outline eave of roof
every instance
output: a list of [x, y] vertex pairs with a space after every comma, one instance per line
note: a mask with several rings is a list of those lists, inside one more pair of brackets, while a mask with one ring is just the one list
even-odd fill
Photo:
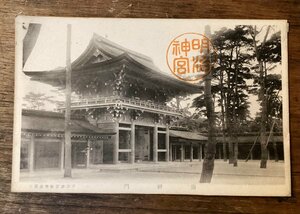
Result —
[[170, 135], [171, 137], [175, 137], [189, 140], [204, 141], [207, 141], [208, 138], [205, 136], [203, 136], [198, 133], [186, 131], [170, 130]]
[[[29, 110], [22, 110], [22, 130], [27, 131], [50, 132], [64, 132], [64, 116], [62, 113], [45, 111]], [[97, 135], [111, 135], [117, 133], [113, 130], [103, 130], [91, 124], [86, 120], [82, 118], [73, 118], [72, 116], [71, 123], [71, 131], [78, 134]]]
[[[189, 93], [199, 93], [203, 87], [193, 84], [178, 79], [172, 76], [166, 74], [156, 67], [150, 58], [141, 54], [135, 52], [122, 47], [98, 35], [94, 34], [88, 46], [84, 52], [72, 63], [72, 71], [75, 76], [90, 73], [101, 73], [100, 69], [107, 69], [113, 65], [118, 66], [123, 63], [128, 67], [130, 73], [135, 69], [140, 69], [140, 72], [136, 72], [135, 75], [157, 84], [160, 82], [166, 87], [169, 87]], [[50, 84], [55, 86], [64, 85], [65, 73], [65, 68], [61, 68], [48, 71], [24, 71], [25, 74], [29, 76], [34, 80], [39, 81]], [[98, 49], [106, 54], [110, 54], [112, 58], [106, 61], [92, 64], [86, 65], [85, 64], [89, 59], [96, 49]], [[112, 54], [108, 52], [118, 52], [112, 50], [113, 48], [119, 52]], [[108, 50], [109, 46], [111, 48]]]

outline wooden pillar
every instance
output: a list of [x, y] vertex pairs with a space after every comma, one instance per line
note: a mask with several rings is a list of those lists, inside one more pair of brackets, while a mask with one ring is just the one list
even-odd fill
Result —
[[158, 162], [158, 150], [157, 152], [158, 148], [158, 128], [156, 124], [155, 124], [154, 128], [153, 137], [153, 160], [155, 163]]
[[199, 144], [198, 154], [198, 158], [200, 162], [202, 159], [202, 144]]
[[174, 147], [174, 156], [173, 160], [175, 160], [176, 162], [177, 158], [177, 145], [172, 146]]
[[170, 144], [169, 153], [169, 161], [173, 161], [173, 148], [172, 144]]
[[32, 133], [30, 141], [30, 145], [29, 160], [29, 172], [32, 172], [34, 169], [34, 160], [35, 162], [34, 158], [35, 154], [34, 150], [36, 149], [34, 149], [35, 143], [35, 138], [34, 133]]
[[148, 127], [147, 130], [147, 138], [148, 152], [148, 160], [149, 162], [151, 158], [150, 143], [150, 131]]
[[61, 144], [61, 151], [60, 156], [61, 158], [60, 163], [60, 167], [62, 171], [64, 168], [64, 140], [62, 137]]
[[76, 168], [77, 164], [76, 160], [77, 162], [77, 152], [78, 148], [77, 147], [77, 143], [75, 142], [73, 142], [73, 146], [74, 144], [73, 149], [71, 146], [72, 155], [71, 153], [72, 157], [71, 155], [72, 159], [70, 160], [72, 160], [71, 165], [72, 167]]
[[90, 152], [91, 142], [88, 138], [87, 142], [87, 146], [86, 157], [86, 167], [88, 168], [90, 165]]
[[182, 142], [181, 145], [181, 153], [180, 162], [183, 162], [185, 158], [184, 156], [185, 156], [184, 146]]
[[193, 160], [193, 145], [191, 142], [190, 149], [190, 162], [194, 161]]
[[135, 161], [135, 126], [134, 121], [132, 121], [131, 125], [131, 129], [130, 142], [131, 152], [130, 155], [131, 153], [130, 161], [132, 165]]
[[117, 164], [119, 160], [119, 122], [116, 122], [115, 129], [116, 133], [114, 138], [113, 153], [113, 164]]
[[169, 162], [170, 153], [170, 149], [169, 146], [170, 148], [169, 141], [169, 128], [167, 125], [166, 130], [165, 138], [166, 148], [166, 162]]
[[100, 144], [101, 151], [100, 149], [100, 163], [103, 163], [103, 152], [104, 148], [103, 144], [104, 144], [103, 140], [97, 142]]
[[272, 144], [273, 144], [274, 158], [275, 162], [278, 162], [279, 158], [278, 153], [276, 140], [275, 142], [274, 137], [274, 133], [272, 133], [271, 138]]
[[65, 100], [66, 98], [65, 105], [65, 122], [64, 126], [65, 132], [64, 138], [65, 144], [65, 158], [64, 165], [65, 163], [64, 172], [64, 177], [72, 177], [72, 172], [71, 174], [72, 167], [71, 158], [72, 154], [71, 149], [72, 149], [71, 144], [71, 91], [71, 70], [72, 72], [71, 65], [71, 26], [69, 23], [67, 26], [67, 39], [66, 60], [66, 77]]

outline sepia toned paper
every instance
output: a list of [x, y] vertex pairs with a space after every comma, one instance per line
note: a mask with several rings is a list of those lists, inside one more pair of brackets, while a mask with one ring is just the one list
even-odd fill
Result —
[[285, 196], [291, 196], [289, 129], [287, 44], [288, 23], [284, 20], [139, 19], [24, 17], [16, 17], [16, 47], [15, 102], [12, 191], [17, 192], [100, 193], [190, 194], [195, 195]]

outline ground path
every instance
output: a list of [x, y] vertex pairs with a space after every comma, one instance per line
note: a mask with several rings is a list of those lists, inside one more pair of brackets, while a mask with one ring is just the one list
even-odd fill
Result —
[[[166, 163], [162, 162], [157, 164], [149, 163], [124, 164], [112, 165], [108, 164], [95, 166], [88, 169], [72, 169], [72, 178], [64, 178], [63, 177], [63, 172], [58, 170], [37, 171], [32, 173], [24, 172], [20, 173], [20, 181], [37, 183], [44, 182], [64, 182], [68, 179], [72, 183], [80, 183], [85, 182], [89, 183], [109, 181], [111, 183], [122, 181], [122, 182], [151, 183], [176, 183], [183, 184], [198, 183], [200, 176], [203, 162], [195, 161], [193, 162], [172, 162]], [[268, 164], [267, 169], [259, 169], [259, 161], [239, 161], [237, 168], [221, 160], [216, 160], [212, 183], [217, 184], [244, 184], [248, 185], [257, 184], [284, 184], [284, 162], [279, 162], [269, 161]]]

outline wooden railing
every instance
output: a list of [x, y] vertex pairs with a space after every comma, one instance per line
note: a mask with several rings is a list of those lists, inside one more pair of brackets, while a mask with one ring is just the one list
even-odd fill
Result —
[[[169, 106], [156, 103], [151, 100], [141, 100], [140, 98], [136, 97], [132, 98], [116, 96], [111, 96], [107, 97], [99, 97], [89, 98], [73, 99], [71, 103], [71, 107], [74, 108], [78, 108], [86, 106], [93, 106], [102, 105], [106, 106], [115, 104], [119, 103], [120, 104], [131, 106], [146, 108], [159, 110], [177, 113], [181, 115], [181, 111], [175, 108]], [[65, 108], [63, 107], [65, 106], [60, 106], [61, 109]]]

